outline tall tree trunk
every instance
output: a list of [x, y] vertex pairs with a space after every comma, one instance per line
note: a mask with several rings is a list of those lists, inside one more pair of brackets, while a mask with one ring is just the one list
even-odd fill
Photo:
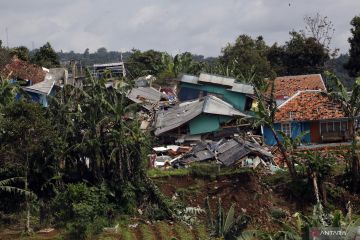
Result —
[[325, 204], [327, 203], [327, 194], [325, 182], [322, 182], [320, 185], [320, 190], [324, 205]]
[[353, 130], [352, 137], [351, 153], [352, 157], [351, 169], [352, 175], [352, 192], [355, 193], [358, 191], [359, 177], [359, 162], [357, 150], [357, 137], [356, 128], [357, 128], [355, 119], [352, 119], [352, 132]]
[[270, 127], [270, 128], [275, 139], [285, 161], [288, 168], [291, 176], [293, 180], [297, 179], [297, 175], [294, 164], [293, 163], [289, 158], [287, 154], [287, 152], [283, 144], [276, 133], [275, 129], [271, 126]]
[[311, 175], [312, 180], [313, 184], [314, 191], [317, 203], [320, 203], [319, 190], [318, 186], [317, 181], [316, 173], [314, 171]]
[[[30, 233], [32, 230], [30, 226], [30, 211], [29, 196], [25, 196], [26, 206], [26, 218], [25, 231], [26, 233]], [[29, 172], [28, 174], [29, 168], [29, 161], [28, 152], [26, 155], [26, 161], [25, 178], [25, 191], [29, 192], [28, 182], [28, 178]]]

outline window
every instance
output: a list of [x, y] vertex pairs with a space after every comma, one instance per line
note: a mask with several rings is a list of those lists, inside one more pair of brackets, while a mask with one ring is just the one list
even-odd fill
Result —
[[291, 127], [290, 123], [282, 123], [281, 126], [281, 130], [286, 136], [291, 137]]
[[290, 118], [290, 119], [294, 119], [296, 116], [296, 112], [295, 111], [291, 111], [289, 112]]
[[344, 121], [337, 121], [321, 122], [320, 125], [321, 133], [332, 132], [343, 132], [348, 130], [348, 121], [346, 120], [342, 120]]

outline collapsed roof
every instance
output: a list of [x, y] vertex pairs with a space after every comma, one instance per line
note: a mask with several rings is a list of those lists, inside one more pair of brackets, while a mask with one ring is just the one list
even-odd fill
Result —
[[15, 56], [11, 59], [10, 63], [7, 64], [1, 72], [2, 77], [7, 78], [7, 77], [15, 79], [27, 80], [31, 81], [32, 85], [43, 81], [45, 77], [46, 73], [43, 68], [39, 66], [20, 59]]
[[156, 104], [162, 100], [167, 100], [167, 95], [162, 93], [156, 89], [152, 87], [138, 87], [130, 90], [130, 91], [127, 95], [127, 97], [131, 100], [136, 103], [142, 103], [144, 108], [148, 109], [149, 110], [153, 109]]
[[38, 83], [22, 88], [26, 91], [32, 92], [45, 95], [49, 95], [56, 82], [57, 79], [51, 74], [47, 73], [44, 80]]
[[216, 97], [211, 95], [209, 95], [203, 98], [193, 101], [185, 102], [178, 105], [173, 108], [168, 110], [164, 110], [157, 113], [155, 121], [155, 135], [159, 135], [163, 133], [167, 132], [181, 126], [203, 113], [207, 114], [211, 114], [227, 116], [231, 116], [248, 117], [247, 115], [237, 110], [231, 105]]

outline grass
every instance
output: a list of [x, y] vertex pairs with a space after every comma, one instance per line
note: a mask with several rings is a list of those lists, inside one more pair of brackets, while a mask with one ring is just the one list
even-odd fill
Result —
[[207, 231], [207, 230], [204, 225], [199, 225], [196, 227], [197, 235], [198, 239], [209, 239], [209, 235]]
[[183, 224], [179, 223], [176, 223], [174, 229], [175, 231], [180, 238], [182, 240], [190, 240], [194, 239], [192, 232], [189, 227]]
[[174, 235], [172, 231], [172, 226], [169, 226], [169, 224], [165, 222], [159, 222], [156, 224], [158, 231], [159, 229], [159, 233], [161, 237], [161, 238], [165, 240], [170, 239], [174, 237]]
[[162, 170], [157, 168], [152, 168], [147, 171], [148, 176], [151, 178], [158, 178], [176, 176], [185, 176], [189, 175], [190, 171], [190, 169], [189, 168], [177, 169]]
[[190, 176], [210, 179], [214, 180], [217, 177], [222, 176], [226, 176], [235, 175], [241, 173], [250, 172], [254, 171], [250, 168], [223, 167], [215, 164], [200, 163], [191, 164], [188, 168], [163, 170], [156, 168], [150, 169], [146, 172], [150, 178], [159, 178], [177, 176]]
[[140, 227], [141, 233], [143, 237], [142, 239], [145, 240], [155, 240], [155, 238], [154, 233], [149, 225], [145, 224], [141, 224]]

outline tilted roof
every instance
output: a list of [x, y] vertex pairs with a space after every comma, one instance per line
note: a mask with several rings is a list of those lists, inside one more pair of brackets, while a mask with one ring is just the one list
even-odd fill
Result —
[[139, 88], [135, 88], [131, 89], [127, 96], [129, 99], [136, 103], [143, 103], [145, 104], [143, 106], [147, 109], [151, 109], [153, 105], [160, 101], [162, 99], [168, 99], [167, 95], [162, 93], [156, 89], [151, 87], [137, 87]]
[[159, 135], [163, 133], [174, 129], [181, 126], [196, 117], [203, 113], [219, 115], [228, 116], [238, 116], [247, 117], [247, 115], [239, 111], [234, 108], [229, 104], [218, 98], [214, 96], [209, 95], [205, 97], [205, 98], [187, 102], [182, 103], [173, 108], [168, 110], [164, 110], [157, 113], [155, 121], [155, 135]]
[[227, 77], [210, 74], [205, 73], [201, 73], [199, 77], [194, 76], [190, 75], [183, 75], [180, 82], [187, 83], [201, 85], [207, 83], [221, 85], [227, 87], [229, 91], [238, 92], [246, 94], [254, 94], [254, 89], [252, 85], [237, 82], [236, 79]]
[[42, 94], [47, 95], [49, 95], [51, 91], [54, 86], [57, 79], [51, 74], [47, 73], [49, 74], [46, 74], [44, 81], [37, 83], [27, 87], [22, 88], [26, 91]]
[[[323, 80], [320, 74], [311, 74], [307, 75], [287, 76], [277, 77], [274, 81], [274, 97], [276, 100], [283, 99], [287, 99], [297, 93], [298, 91], [313, 90], [327, 91]], [[270, 93], [271, 89], [270, 90], [271, 84], [268, 90], [268, 94]]]
[[306, 91], [301, 91], [297, 93], [278, 107], [278, 110], [275, 115], [275, 122], [300, 121], [313, 121], [318, 120], [333, 119], [344, 118], [346, 117], [342, 109], [340, 104], [332, 101], [324, 92], [313, 90]]

